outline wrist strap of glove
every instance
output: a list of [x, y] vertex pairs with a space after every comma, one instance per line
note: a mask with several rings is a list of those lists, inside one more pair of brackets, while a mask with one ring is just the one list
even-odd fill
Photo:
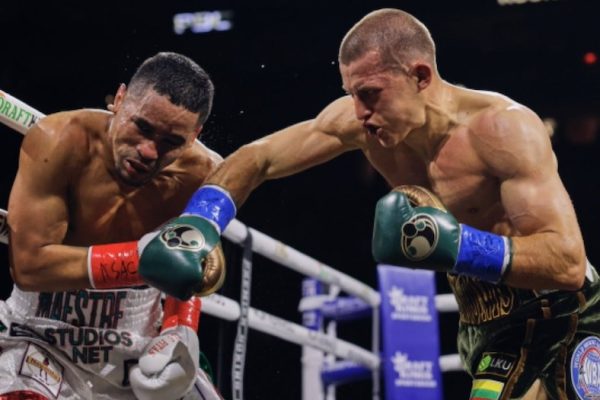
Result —
[[467, 225], [461, 224], [461, 233], [459, 249], [457, 260], [452, 272], [469, 276], [493, 283], [500, 283], [503, 277], [509, 269], [512, 261], [512, 242], [510, 238], [478, 230]]
[[210, 221], [216, 226], [220, 233], [224, 231], [226, 227], [236, 214], [236, 207], [231, 197], [227, 191], [219, 186], [211, 185], [206, 185], [197, 190], [189, 201], [182, 215], [190, 214], [205, 218]]
[[91, 246], [88, 251], [88, 275], [91, 287], [95, 289], [106, 289], [123, 287], [139, 286], [145, 284], [138, 273], [139, 259], [137, 241]]
[[192, 329], [194, 332], [198, 331], [199, 320], [201, 308], [201, 300], [197, 297], [193, 297], [186, 301], [182, 301], [170, 296], [167, 296], [164, 303], [163, 310], [163, 323], [161, 333], [178, 326], [186, 326]]

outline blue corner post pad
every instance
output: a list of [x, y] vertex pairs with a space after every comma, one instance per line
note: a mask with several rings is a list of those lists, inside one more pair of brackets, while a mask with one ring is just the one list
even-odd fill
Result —
[[491, 233], [478, 230], [467, 225], [461, 224], [461, 241], [456, 264], [452, 272], [469, 276], [493, 283], [499, 283], [511, 262], [511, 242], [509, 238]]
[[235, 216], [237, 210], [235, 204], [227, 191], [219, 186], [211, 185], [206, 185], [198, 189], [189, 201], [182, 215], [189, 214], [199, 216], [209, 220], [216, 224], [222, 233], [229, 223]]

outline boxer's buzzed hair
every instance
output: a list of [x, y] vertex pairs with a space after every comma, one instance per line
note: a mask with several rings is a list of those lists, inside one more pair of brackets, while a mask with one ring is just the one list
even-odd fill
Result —
[[383, 65], [392, 68], [405, 65], [410, 62], [419, 59], [430, 62], [434, 69], [436, 68], [435, 61], [435, 44], [427, 27], [412, 15], [403, 11], [395, 9], [381, 9], [368, 14], [353, 26], [344, 37], [340, 46], [339, 55], [340, 64], [347, 65], [363, 56], [366, 52], [375, 50], [380, 52]]
[[199, 122], [203, 124], [211, 112], [214, 93], [214, 86], [209, 76], [203, 68], [189, 58], [178, 53], [166, 52], [161, 52], [143, 61], [130, 80], [128, 92], [135, 95], [141, 93], [149, 87], [161, 95], [169, 97], [170, 101], [177, 106], [181, 106], [190, 111], [200, 114]]

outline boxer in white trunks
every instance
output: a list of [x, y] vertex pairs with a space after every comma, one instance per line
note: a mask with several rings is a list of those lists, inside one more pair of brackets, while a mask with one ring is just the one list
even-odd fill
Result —
[[[164, 241], [174, 256], [191, 257], [187, 266], [166, 267], [142, 253], [154, 229], [180, 213], [191, 195], [221, 160], [220, 156], [196, 140], [211, 110], [214, 87], [207, 73], [191, 59], [177, 53], [159, 53], [143, 62], [127, 85], [121, 84], [108, 111], [85, 109], [58, 113], [46, 117], [28, 131], [20, 151], [19, 167], [11, 193], [8, 207], [10, 269], [15, 285], [9, 300], [0, 303], [0, 400], [31, 399], [220, 399], [205, 372], [199, 369], [199, 346], [197, 332], [201, 299], [190, 294], [207, 295], [221, 285], [224, 272], [223, 257], [219, 247], [199, 258], [197, 249], [206, 245], [185, 226], [175, 227]], [[160, 291], [167, 293], [163, 307]]]

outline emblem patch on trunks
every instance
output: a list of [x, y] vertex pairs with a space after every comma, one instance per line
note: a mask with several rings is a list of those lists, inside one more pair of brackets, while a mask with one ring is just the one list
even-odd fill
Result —
[[571, 374], [571, 381], [574, 389], [578, 396], [582, 400], [600, 398], [600, 338], [593, 336], [589, 336], [581, 341], [576, 347], [573, 353], [570, 366]]
[[19, 373], [20, 375], [31, 378], [39, 383], [44, 387], [57, 399], [62, 385], [63, 379], [64, 367], [59, 363], [47, 352], [41, 348], [33, 344], [29, 343], [22, 361]]
[[509, 376], [515, 365], [517, 357], [514, 355], [505, 353], [489, 352], [485, 352], [482, 356], [475, 373], [477, 377], [485, 375], [495, 376], [505, 378]]

